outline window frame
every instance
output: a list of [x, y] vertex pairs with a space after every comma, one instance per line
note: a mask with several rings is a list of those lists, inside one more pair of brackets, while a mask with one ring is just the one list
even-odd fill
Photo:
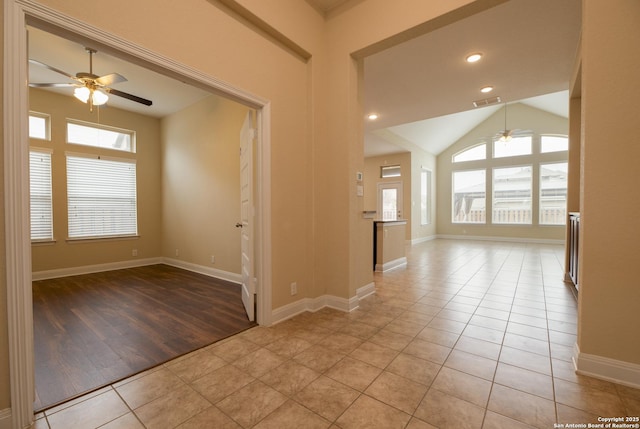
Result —
[[[566, 226], [567, 218], [567, 209], [568, 187], [568, 172], [569, 166], [568, 160], [563, 161], [558, 161], [540, 162], [539, 167], [538, 179], [539, 181], [538, 204], [538, 224], [542, 226]], [[543, 215], [542, 216], [543, 209], [543, 190], [542, 181], [543, 167], [548, 165], [552, 165], [555, 164], [562, 164], [566, 165], [566, 176], [564, 202], [564, 213], [559, 217], [564, 221], [561, 223], [542, 223]]]
[[[476, 144], [469, 146], [464, 149], [453, 154], [451, 160], [452, 164], [456, 164], [460, 163], [478, 161], [487, 161], [487, 142], [483, 141]], [[484, 156], [481, 158], [470, 159], [460, 160], [456, 160], [455, 158], [465, 153], [473, 150], [484, 145]]]
[[[40, 141], [44, 141], [51, 142], [51, 117], [49, 114], [33, 111], [29, 111], [29, 131], [28, 129], [29, 138]], [[37, 118], [44, 119], [45, 123], [45, 137], [36, 137], [31, 135], [31, 125], [30, 123], [31, 117]]]
[[[454, 224], [487, 225], [487, 168], [474, 168], [472, 169], [456, 170], [452, 171], [451, 182], [451, 223]], [[455, 206], [456, 206], [455, 191], [455, 177], [456, 173], [461, 173], [478, 172], [481, 171], [484, 173], [484, 197], [485, 203], [484, 216], [484, 220], [480, 222], [471, 222], [466, 220], [456, 221], [454, 217], [456, 213]], [[460, 204], [466, 204], [464, 201]]]
[[423, 167], [420, 173], [420, 225], [423, 226], [432, 224], [431, 217], [431, 210], [432, 204], [431, 199], [432, 180], [433, 174], [431, 170]]
[[[491, 204], [491, 225], [529, 226], [533, 225], [534, 215], [534, 199], [533, 195], [534, 187], [534, 164], [521, 164], [519, 165], [497, 166], [491, 168], [491, 183], [492, 187]], [[496, 191], [496, 178], [495, 174], [497, 170], [520, 169], [528, 168], [530, 169], [529, 184], [529, 222], [497, 222], [495, 214], [496, 206]]]
[[[117, 127], [84, 121], [71, 118], [67, 118], [65, 125], [65, 140], [66, 144], [85, 148], [90, 148], [102, 150], [107, 150], [135, 154], [136, 152], [136, 133], [135, 131]], [[69, 132], [69, 125], [91, 128], [98, 130], [98, 132], [102, 131], [113, 132], [130, 136], [129, 137], [130, 145], [130, 149], [122, 149], [115, 147], [102, 146], [93, 144], [83, 143], [75, 141], [70, 141]]]

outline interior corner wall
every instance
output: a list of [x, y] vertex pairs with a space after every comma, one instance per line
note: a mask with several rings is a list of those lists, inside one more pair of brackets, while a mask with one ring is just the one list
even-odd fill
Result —
[[[7, 307], [7, 291], [6, 276], [1, 274], [0, 279], [0, 380], [4, 380], [8, 381], [0, 384], [0, 411], [8, 409], [11, 403], [10, 397], [9, 366], [8, 328], [7, 323], [8, 318]], [[0, 273], [6, 273], [5, 227], [4, 205], [4, 198], [3, 202], [0, 206], [0, 220], [2, 227], [0, 227]], [[2, 139], [0, 145], [0, 187], [0, 193], [4, 194], [4, 137], [0, 137]], [[2, 58], [4, 58], [4, 0], [0, 0], [0, 48], [3, 52]], [[4, 66], [0, 70], [0, 95], [4, 96]], [[0, 129], [4, 129], [4, 102], [0, 106]]]
[[640, 289], [638, 279], [638, 245], [640, 237], [636, 214], [640, 211], [640, 200], [638, 196], [640, 146], [637, 139], [640, 134], [640, 108], [637, 101], [640, 97], [638, 78], [640, 74], [640, 57], [631, 54], [640, 46], [640, 3], [632, 0], [614, 0], [604, 3], [597, 0], [583, 0], [582, 55], [582, 178], [580, 203], [581, 223], [579, 314], [578, 345], [582, 354], [593, 355], [610, 363], [621, 362], [618, 366], [636, 365], [636, 380], [640, 380], [640, 343], [637, 339], [639, 324], [637, 304], [640, 300]]
[[[52, 148], [52, 181], [54, 234], [55, 244], [32, 244], [32, 269], [34, 273], [38, 272], [129, 261], [141, 259], [160, 257], [160, 236], [161, 226], [160, 207], [161, 197], [160, 174], [160, 121], [156, 118], [126, 111], [113, 107], [97, 110], [91, 113], [87, 105], [79, 102], [72, 97], [32, 88], [29, 92], [30, 110], [51, 115], [51, 141], [30, 139], [30, 147]], [[114, 150], [107, 151], [113, 158], [136, 158], [138, 221], [138, 237], [134, 238], [107, 240], [67, 241], [66, 152], [105, 153], [104, 149], [77, 146], [66, 144], [66, 121], [69, 118], [136, 131], [136, 154]], [[137, 257], [132, 256], [132, 249], [137, 249]]]
[[[493, 225], [489, 223], [489, 212], [486, 224], [452, 223], [452, 171], [457, 170], [486, 169], [486, 179], [489, 186], [491, 179], [491, 167], [508, 167], [514, 165], [525, 165], [542, 162], [559, 162], [566, 161], [566, 152], [558, 153], [536, 154], [518, 159], [518, 157], [499, 158], [453, 164], [452, 159], [453, 155], [466, 148], [484, 141], [490, 146], [492, 137], [498, 131], [504, 129], [504, 107], [437, 156], [437, 235], [469, 237], [491, 237], [554, 240], [565, 240], [565, 226], [540, 226], [535, 223], [531, 225]], [[536, 134], [553, 134], [568, 135], [568, 119], [523, 104], [517, 103], [508, 106], [510, 127], [517, 129], [531, 129]], [[490, 210], [491, 195], [488, 191], [487, 200], [487, 211]], [[531, 209], [535, 211], [535, 201]]]
[[[235, 225], [240, 219], [240, 164], [238, 152], [240, 145], [240, 130], [249, 109], [241, 104], [221, 97], [212, 95], [184, 109], [161, 120], [162, 138], [162, 186], [163, 192], [162, 211], [162, 256], [191, 264], [212, 268], [230, 273], [240, 274], [240, 234]], [[213, 264], [210, 257], [215, 256]]]

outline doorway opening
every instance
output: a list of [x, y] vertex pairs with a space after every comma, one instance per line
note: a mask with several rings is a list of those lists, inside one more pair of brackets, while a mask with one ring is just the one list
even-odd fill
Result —
[[7, 268], [7, 290], [12, 414], [16, 425], [21, 427], [29, 424], [33, 417], [33, 395], [34, 387], [33, 368], [34, 354], [33, 335], [31, 249], [29, 225], [29, 168], [27, 123], [28, 91], [26, 84], [27, 44], [26, 25], [34, 26], [86, 44], [90, 41], [101, 50], [150, 69], [236, 101], [256, 111], [256, 182], [255, 215], [256, 247], [257, 323], [267, 325], [271, 323], [271, 267], [269, 250], [270, 236], [270, 162], [270, 143], [269, 139], [270, 105], [267, 100], [233, 87], [221, 81], [136, 45], [42, 6], [37, 7], [12, 1], [6, 4], [5, 27], [12, 49], [5, 55], [5, 84], [5, 104], [16, 107], [4, 110], [5, 140], [22, 144], [5, 145], [5, 178], [11, 178], [6, 185], [5, 201], [6, 205], [5, 230], [9, 232], [6, 238]]

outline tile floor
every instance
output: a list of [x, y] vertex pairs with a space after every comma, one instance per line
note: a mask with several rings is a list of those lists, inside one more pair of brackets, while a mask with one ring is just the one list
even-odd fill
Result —
[[576, 302], [568, 286], [563, 283], [563, 246], [446, 240], [435, 240], [409, 248], [407, 267], [374, 276], [378, 292], [362, 301], [359, 309], [349, 314], [330, 309], [306, 313], [271, 327], [257, 327], [143, 373], [37, 415], [36, 428], [66, 429], [115, 428], [368, 428], [553, 428], [555, 423], [597, 423], [597, 417], [640, 416], [640, 391], [574, 374], [571, 361], [572, 347], [576, 339]]

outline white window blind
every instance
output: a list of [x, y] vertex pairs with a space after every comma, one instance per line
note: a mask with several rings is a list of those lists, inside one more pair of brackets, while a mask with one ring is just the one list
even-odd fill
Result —
[[81, 156], [67, 155], [68, 227], [69, 238], [116, 237], [116, 236], [137, 235], [136, 161], [92, 158]]
[[31, 232], [31, 240], [38, 241], [53, 240], [52, 199], [51, 158], [50, 152], [36, 151], [32, 150], [30, 153], [30, 210]]

